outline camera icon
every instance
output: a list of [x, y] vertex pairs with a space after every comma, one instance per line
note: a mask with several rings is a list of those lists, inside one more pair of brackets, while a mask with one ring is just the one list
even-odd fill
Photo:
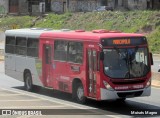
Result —
[[12, 115], [11, 112], [11, 110], [2, 110], [2, 115]]

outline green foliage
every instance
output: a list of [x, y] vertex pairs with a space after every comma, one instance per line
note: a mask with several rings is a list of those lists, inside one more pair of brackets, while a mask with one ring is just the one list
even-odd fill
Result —
[[148, 40], [151, 51], [152, 52], [156, 53], [160, 53], [160, 26], [150, 34], [148, 35], [148, 39], [150, 40]]
[[50, 14], [46, 17], [42, 19], [37, 22], [36, 21], [35, 27], [41, 27], [48, 28], [59, 29], [63, 28], [63, 27], [66, 22], [71, 16], [71, 14], [69, 13], [64, 14], [60, 15], [56, 14]]
[[32, 24], [32, 20], [36, 19], [34, 18], [36, 17], [24, 16], [13, 16], [15, 17], [11, 16], [7, 16], [3, 18], [0, 18], [0, 30], [6, 31], [4, 30], [10, 29], [14, 26], [16, 26], [16, 28], [23, 28], [30, 27]]
[[117, 30], [125, 32], [140, 33], [141, 33], [147, 36], [149, 42], [150, 50], [154, 53], [160, 53], [160, 12], [158, 11], [127, 11], [123, 12], [119, 11], [107, 11], [103, 12], [93, 12], [81, 13], [83, 12], [75, 13], [68, 13], [57, 15], [59, 14], [53, 14], [51, 13], [44, 17], [37, 17], [21, 16], [12, 17], [14, 16], [8, 16], [4, 18], [0, 18], [0, 30], [3, 30], [10, 29], [13, 24], [15, 24], [19, 27], [17, 28], [33, 27], [53, 28], [54, 29], [78, 29], [91, 30], [98, 29]]

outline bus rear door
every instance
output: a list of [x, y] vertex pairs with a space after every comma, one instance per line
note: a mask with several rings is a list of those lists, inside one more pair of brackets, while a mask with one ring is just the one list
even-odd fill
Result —
[[52, 77], [53, 77], [52, 72], [52, 53], [53, 55], [52, 50], [52, 45], [48, 44], [44, 44], [43, 49], [43, 81], [44, 85], [48, 87], [52, 87], [52, 80], [53, 82]]

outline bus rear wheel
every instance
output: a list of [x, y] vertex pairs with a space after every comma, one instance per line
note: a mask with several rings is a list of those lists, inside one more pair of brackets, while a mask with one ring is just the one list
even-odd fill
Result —
[[33, 89], [32, 78], [30, 73], [26, 73], [25, 75], [24, 82], [25, 89], [28, 91], [32, 91]]
[[76, 90], [74, 94], [75, 94], [76, 99], [78, 103], [84, 104], [86, 101], [86, 97], [84, 95], [84, 89], [82, 83], [78, 83], [76, 87]]

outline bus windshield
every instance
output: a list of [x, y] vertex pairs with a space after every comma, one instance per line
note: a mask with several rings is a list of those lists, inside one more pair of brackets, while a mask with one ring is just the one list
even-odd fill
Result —
[[148, 49], [146, 48], [140, 48], [137, 47], [133, 48], [119, 48], [107, 49], [103, 49], [104, 54], [104, 58], [103, 62], [104, 66], [104, 73], [108, 76], [112, 78], [131, 78], [136, 78], [145, 76], [149, 71], [150, 70], [148, 58]]

